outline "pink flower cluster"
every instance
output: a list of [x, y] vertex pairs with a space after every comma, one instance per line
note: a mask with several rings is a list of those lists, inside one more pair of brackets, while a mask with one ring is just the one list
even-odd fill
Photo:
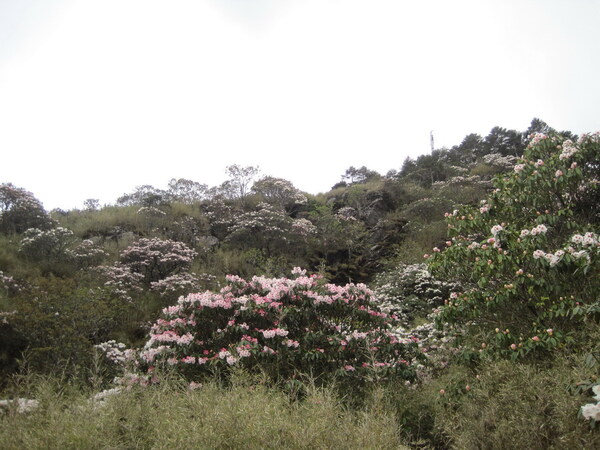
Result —
[[[415, 358], [407, 355], [407, 348], [418, 348], [413, 341], [401, 342], [392, 333], [392, 318], [379, 310], [372, 292], [363, 284], [351, 284], [340, 286], [324, 283], [321, 276], [307, 276], [304, 270], [295, 268], [296, 279], [255, 277], [248, 281], [236, 276], [227, 276], [229, 283], [218, 292], [193, 293], [180, 298], [176, 305], [163, 309], [163, 316], [152, 325], [149, 338], [139, 357], [144, 365], [166, 364], [188, 373], [238, 365], [248, 367], [271, 360], [279, 367], [278, 374], [283, 366], [288, 371], [297, 364], [308, 366], [297, 370], [311, 370], [314, 364], [322, 370], [321, 360], [328, 360], [327, 370], [337, 364], [338, 371], [346, 365], [358, 368], [373, 355], [377, 354], [378, 369], [384, 367], [396, 370], [407, 370], [404, 364], [402, 369], [397, 369], [397, 361]], [[290, 358], [280, 363], [278, 358]], [[382, 349], [391, 354], [383, 354]]]
[[565, 140], [562, 145], [562, 151], [559, 157], [560, 160], [564, 160], [569, 158], [575, 154], [578, 150], [577, 148], [571, 140]]

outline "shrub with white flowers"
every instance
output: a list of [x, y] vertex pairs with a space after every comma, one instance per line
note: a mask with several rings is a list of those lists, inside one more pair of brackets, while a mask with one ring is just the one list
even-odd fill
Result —
[[59, 227], [47, 230], [43, 230], [36, 228], [31, 228], [25, 231], [21, 240], [19, 248], [19, 252], [30, 260], [39, 261], [54, 262], [67, 259], [70, 255], [68, 255], [68, 249], [76, 240], [72, 231], [62, 227]]
[[120, 264], [128, 268], [132, 273], [139, 274], [143, 277], [143, 282], [146, 286], [150, 286], [152, 282], [156, 282], [178, 273], [187, 271], [190, 267], [197, 253], [181, 242], [170, 240], [164, 240], [157, 238], [148, 239], [143, 237], [123, 251], [120, 256]]
[[484, 208], [464, 207], [446, 215], [451, 237], [444, 249], [427, 256], [433, 275], [460, 283], [460, 287], [447, 297], [438, 319], [439, 324], [448, 323], [452, 326], [467, 327], [471, 346], [466, 351], [516, 358], [542, 353], [574, 343], [576, 333], [582, 324], [600, 312], [600, 305], [597, 295], [600, 290], [600, 243], [598, 236], [600, 229], [600, 134], [583, 135], [576, 143], [557, 136], [535, 135], [513, 172], [496, 180], [494, 189]]
[[412, 326], [415, 319], [425, 319], [437, 307], [441, 306], [450, 293], [458, 287], [455, 283], [439, 280], [433, 277], [429, 271], [426, 264], [405, 264], [401, 263], [395, 269], [381, 273], [376, 277], [374, 290], [382, 310], [397, 317], [404, 328]]
[[32, 193], [17, 187], [10, 183], [2, 183], [0, 186], [0, 233], [10, 234], [13, 233], [20, 233], [30, 228], [38, 228], [44, 230], [52, 227], [53, 222], [44, 209], [42, 204]]

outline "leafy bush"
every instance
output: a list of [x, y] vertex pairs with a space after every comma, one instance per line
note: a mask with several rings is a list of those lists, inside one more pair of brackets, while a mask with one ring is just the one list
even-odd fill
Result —
[[80, 280], [52, 278], [39, 278], [21, 289], [4, 302], [4, 308], [12, 314], [2, 317], [3, 324], [0, 339], [0, 354], [6, 354], [8, 364], [14, 369], [17, 357], [22, 360], [21, 369], [28, 369], [43, 373], [53, 373], [57, 371], [76, 377], [89, 367], [93, 353], [93, 344], [105, 341], [130, 318], [131, 310], [130, 306], [108, 295], [105, 291], [98, 289], [87, 289], [80, 286]]
[[20, 233], [27, 229], [36, 227], [42, 229], [47, 229], [53, 224], [45, 211], [40, 201], [33, 196], [33, 194], [21, 188], [16, 187], [10, 183], [4, 183], [0, 185], [0, 232], [5, 234]]
[[198, 254], [183, 243], [170, 240], [162, 240], [157, 238], [151, 239], [144, 238], [139, 240], [133, 245], [129, 247], [121, 253], [120, 258], [121, 264], [127, 267], [133, 273], [142, 275], [144, 284], [149, 287], [152, 282], [157, 282], [182, 271], [186, 271], [192, 265], [193, 258]]
[[375, 291], [377, 299], [381, 302], [381, 308], [386, 312], [395, 315], [403, 326], [407, 327], [414, 324], [415, 319], [424, 319], [437, 307], [441, 306], [450, 293], [457, 288], [455, 283], [441, 281], [433, 277], [424, 263], [406, 265], [402, 263], [392, 270], [381, 273], [375, 279]]
[[600, 290], [600, 243], [598, 239], [600, 220], [600, 134], [583, 135], [576, 143], [558, 136], [550, 137], [540, 134], [533, 136], [530, 145], [512, 173], [495, 181], [496, 188], [491, 197], [477, 208], [464, 207], [446, 215], [452, 237], [443, 251], [435, 248], [430, 267], [434, 275], [458, 281], [462, 288], [449, 296], [439, 316], [439, 323], [466, 327], [467, 334], [475, 338], [474, 347], [466, 351], [516, 358], [523, 357], [531, 353], [543, 353], [575, 342], [576, 332], [583, 321], [592, 319], [600, 310], [597, 294]]
[[74, 243], [75, 239], [72, 231], [62, 227], [59, 227], [44, 231], [36, 228], [31, 228], [25, 231], [21, 240], [19, 252], [27, 258], [33, 261], [43, 261], [53, 263], [67, 259], [67, 252], [70, 246]]
[[226, 286], [216, 293], [209, 291], [180, 298], [177, 305], [164, 309], [163, 316], [152, 326], [149, 339], [141, 353], [142, 367], [152, 373], [155, 366], [171, 366], [193, 380], [205, 374], [227, 373], [231, 367], [244, 367], [251, 371], [260, 371], [273, 381], [291, 381], [305, 374], [326, 379], [337, 377], [343, 382], [359, 382], [396, 376], [406, 379], [414, 378], [413, 360], [421, 358], [414, 343], [401, 343], [390, 331], [395, 321], [379, 310], [370, 290], [363, 285], [350, 284], [343, 287], [324, 283], [319, 276], [306, 277], [301, 269], [295, 269], [296, 279], [254, 277], [250, 282], [235, 276], [228, 276]]
[[35, 228], [30, 228], [24, 232], [19, 246], [19, 253], [27, 260], [36, 264], [45, 273], [50, 273], [61, 276], [72, 273], [77, 269], [85, 269], [99, 265], [108, 254], [102, 249], [89, 240], [84, 240], [76, 245], [77, 240], [71, 230], [61, 227], [57, 227], [47, 230], [42, 230]]

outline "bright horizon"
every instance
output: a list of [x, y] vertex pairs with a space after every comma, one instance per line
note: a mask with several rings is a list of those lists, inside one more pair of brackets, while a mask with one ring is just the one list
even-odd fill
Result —
[[258, 165], [262, 174], [288, 179], [299, 189], [314, 194], [328, 190], [350, 166], [364, 166], [381, 173], [400, 168], [405, 158], [430, 152], [429, 132], [434, 130], [436, 148], [456, 146], [467, 133], [488, 134], [494, 125], [524, 131], [535, 116], [555, 128], [580, 134], [600, 129], [600, 88], [598, 84], [600, 41], [596, 35], [600, 2], [583, 0], [431, 1], [420, 2], [332, 0], [226, 0], [176, 1], [106, 0], [100, 3], [72, 0], [4, 0], [0, 2], [0, 182], [11, 182], [32, 192], [48, 208], [81, 208], [85, 199], [98, 198], [103, 205], [145, 183], [164, 189], [171, 178], [186, 178], [213, 186], [225, 181], [227, 164]]

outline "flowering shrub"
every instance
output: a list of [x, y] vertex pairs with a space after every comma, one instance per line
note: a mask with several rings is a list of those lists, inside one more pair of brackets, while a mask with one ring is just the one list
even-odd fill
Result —
[[101, 266], [96, 269], [105, 280], [104, 285], [113, 296], [127, 303], [134, 303], [133, 299], [148, 291], [154, 292], [167, 301], [174, 300], [182, 294], [198, 287], [200, 281], [188, 272], [193, 260], [197, 253], [182, 243], [170, 240], [156, 239], [141, 239], [123, 251], [120, 256], [120, 261], [110, 266]]
[[133, 245], [129, 247], [121, 253], [120, 260], [121, 264], [129, 269], [132, 273], [141, 274], [145, 285], [150, 286], [152, 282], [157, 282], [177, 273], [189, 269], [197, 253], [184, 244], [180, 242], [169, 240], [162, 240], [157, 238], [149, 239], [144, 238], [139, 240]]
[[21, 188], [16, 187], [10, 183], [0, 184], [0, 232], [5, 233], [20, 233], [30, 228], [34, 228], [47, 229], [52, 225], [52, 221], [47, 214], [40, 201], [33, 196], [33, 194]]
[[425, 264], [400, 264], [393, 270], [382, 273], [375, 278], [375, 293], [383, 311], [395, 315], [404, 327], [411, 326], [416, 318], [424, 319], [431, 313], [433, 309], [442, 305], [444, 301], [457, 286], [455, 283], [447, 282], [436, 279], [432, 276]]
[[166, 297], [168, 296], [176, 298], [188, 292], [198, 290], [200, 286], [199, 280], [192, 274], [186, 272], [173, 275], [158, 281], [150, 283], [151, 290], [157, 292], [162, 297]]
[[511, 169], [514, 165], [516, 161], [515, 157], [511, 155], [507, 155], [505, 156], [499, 153], [489, 153], [482, 158], [485, 163], [490, 165], [504, 170], [507, 169]]
[[21, 283], [17, 282], [11, 275], [6, 274], [2, 271], [0, 271], [0, 288], [1, 292], [3, 292], [8, 296], [14, 295], [19, 292], [22, 288]]
[[210, 227], [210, 234], [216, 237], [220, 240], [225, 238], [229, 232], [229, 230], [243, 213], [236, 204], [232, 204], [217, 196], [216, 196], [202, 203], [201, 207], [204, 214], [208, 220]]
[[139, 294], [143, 291], [142, 287], [143, 275], [139, 273], [132, 272], [129, 267], [117, 263], [112, 266], [101, 266], [97, 268], [98, 272], [106, 279], [104, 285], [115, 297], [128, 303], [133, 303], [133, 297]]
[[96, 245], [90, 240], [84, 240], [75, 245], [77, 240], [71, 230], [61, 227], [58, 227], [47, 230], [41, 230], [37, 228], [30, 228], [24, 232], [19, 247], [19, 253], [31, 261], [48, 265], [51, 271], [57, 271], [57, 265], [71, 266], [77, 269], [85, 269], [99, 265], [108, 254], [101, 248]]
[[437, 329], [434, 322], [440, 307], [453, 290], [457, 289], [457, 284], [440, 280], [433, 277], [425, 264], [399, 264], [395, 269], [380, 274], [376, 277], [374, 291], [382, 310], [396, 318], [400, 326], [394, 330], [394, 334], [401, 340], [411, 340], [417, 344], [420, 350], [427, 359], [426, 364], [417, 366], [418, 376], [422, 380], [438, 367], [445, 367], [449, 356], [453, 353], [448, 344], [452, 339], [441, 330]]
[[32, 399], [18, 398], [11, 400], [0, 400], [0, 415], [12, 410], [19, 414], [23, 414], [31, 412], [35, 410], [39, 407], [39, 401]]
[[108, 253], [88, 239], [85, 239], [74, 248], [68, 252], [72, 260], [78, 268], [83, 269], [98, 266], [108, 254]]
[[274, 206], [264, 202], [257, 205], [257, 210], [242, 214], [230, 228], [230, 234], [226, 237], [227, 242], [265, 249], [268, 255], [278, 249], [285, 248], [289, 245], [303, 242], [310, 236], [316, 233], [316, 227], [307, 219], [293, 219], [282, 210], [278, 209]]
[[427, 255], [433, 275], [458, 281], [462, 286], [447, 298], [438, 319], [438, 324], [467, 325], [471, 335], [478, 336], [480, 352], [516, 358], [523, 357], [531, 352], [544, 351], [570, 343], [577, 328], [590, 314], [600, 311], [597, 294], [600, 290], [598, 229], [600, 214], [600, 134], [583, 135], [577, 142], [538, 134], [532, 137], [530, 145], [512, 173], [497, 179], [491, 196], [478, 207], [465, 207], [446, 214], [451, 237], [443, 250], [435, 248], [432, 256]]
[[290, 380], [301, 374], [310, 374], [314, 376], [338, 376], [348, 380], [398, 376], [409, 379], [414, 376], [411, 361], [421, 358], [413, 341], [401, 342], [390, 332], [396, 321], [379, 310], [371, 292], [364, 284], [341, 286], [326, 284], [318, 275], [306, 276], [305, 271], [295, 268], [295, 279], [255, 277], [248, 281], [236, 276], [227, 276], [227, 285], [218, 292], [205, 292], [181, 297], [176, 305], [164, 309], [162, 316], [152, 326], [149, 339], [140, 353], [141, 364], [151, 374], [156, 366], [171, 366], [193, 379], [206, 374], [227, 372], [233, 365], [261, 371], [274, 380]]
[[595, 385], [592, 389], [594, 393], [594, 400], [596, 400], [596, 403], [590, 403], [585, 405], [581, 407], [581, 413], [583, 417], [587, 420], [592, 419], [594, 424], [600, 422], [600, 385]]
[[306, 204], [308, 201], [307, 197], [300, 191], [289, 181], [284, 179], [267, 176], [262, 178], [254, 183], [252, 187], [252, 192], [261, 196], [265, 202], [289, 213], [293, 211], [297, 206]]
[[74, 243], [75, 238], [71, 230], [62, 227], [58, 227], [45, 231], [35, 228], [31, 228], [25, 231], [19, 247], [19, 252], [28, 258], [35, 261], [43, 261], [54, 262], [66, 259], [68, 248]]

